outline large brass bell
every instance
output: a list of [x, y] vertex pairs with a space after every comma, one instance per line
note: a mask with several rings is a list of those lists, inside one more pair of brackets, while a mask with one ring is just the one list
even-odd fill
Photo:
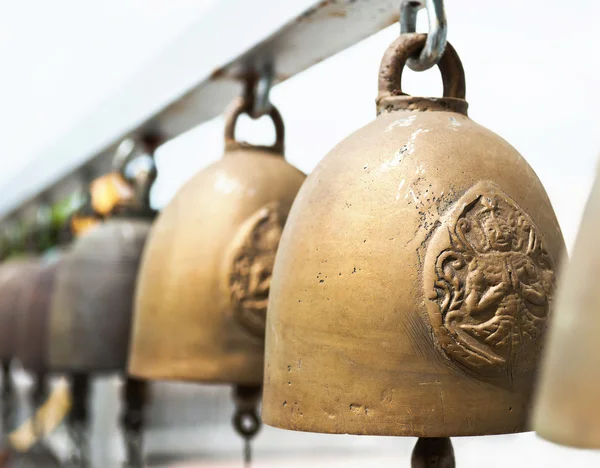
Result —
[[438, 64], [444, 85], [443, 98], [412, 97], [402, 92], [401, 77], [406, 61], [424, 48], [425, 34], [402, 34], [388, 49], [381, 62], [376, 119], [338, 144], [308, 177], [292, 207], [275, 262], [267, 319], [262, 421], [276, 427], [302, 431], [437, 438], [509, 433], [525, 431], [533, 383], [553, 295], [556, 271], [565, 245], [549, 199], [532, 168], [507, 142], [468, 118], [463, 67], [450, 43]]
[[267, 300], [273, 263], [281, 232], [294, 198], [305, 177], [301, 172], [286, 162], [283, 156], [284, 126], [279, 112], [272, 106], [269, 115], [276, 128], [276, 143], [270, 147], [256, 146], [236, 141], [234, 137], [235, 126], [239, 116], [249, 110], [249, 102], [241, 98], [235, 101], [227, 117], [225, 136], [225, 152], [223, 158], [197, 174], [184, 185], [168, 206], [162, 210], [152, 230], [143, 257], [136, 294], [135, 313], [129, 371], [132, 375], [149, 379], [183, 380], [234, 384], [238, 386], [236, 397], [239, 412], [236, 416], [236, 427], [243, 416], [251, 419], [252, 431], [257, 430], [258, 420], [254, 410], [260, 395], [263, 373], [264, 331]]
[[600, 448], [600, 404], [598, 400], [600, 393], [600, 350], [598, 343], [600, 328], [600, 300], [596, 291], [595, 273], [600, 261], [600, 252], [597, 241], [597, 235], [600, 224], [600, 170], [598, 170], [595, 183], [587, 203], [569, 266], [560, 282], [560, 286], [544, 357], [534, 415], [534, 428], [539, 435], [551, 441], [565, 445], [583, 448]]

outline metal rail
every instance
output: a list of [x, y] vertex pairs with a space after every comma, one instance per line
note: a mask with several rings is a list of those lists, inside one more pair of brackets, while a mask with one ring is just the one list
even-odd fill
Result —
[[[297, 1], [293, 7], [287, 6], [285, 15], [273, 9], [273, 3], [266, 0], [242, 1], [222, 2], [210, 12], [210, 19], [204, 18], [176, 42], [166, 49], [148, 66], [66, 135], [38, 156], [19, 174], [1, 188], [0, 221], [27, 216], [43, 201], [52, 201], [64, 196], [81, 182], [83, 176], [91, 178], [107, 170], [113, 152], [124, 137], [158, 133], [166, 139], [172, 138], [222, 113], [229, 101], [241, 92], [241, 80], [258, 75], [265, 66], [272, 66], [276, 85], [399, 20], [399, 0], [327, 0], [316, 3], [312, 0]], [[259, 34], [245, 27], [247, 16], [261, 7], [269, 16], [271, 28]], [[154, 72], [168, 62], [173, 75], [181, 74], [181, 78], [167, 83]], [[222, 41], [232, 43], [231, 35], [239, 38], [229, 50], [218, 50], [219, 56], [212, 45]], [[222, 25], [216, 31], [214, 25]], [[189, 68], [194, 69], [190, 77]], [[214, 26], [206, 27], [208, 22]]]

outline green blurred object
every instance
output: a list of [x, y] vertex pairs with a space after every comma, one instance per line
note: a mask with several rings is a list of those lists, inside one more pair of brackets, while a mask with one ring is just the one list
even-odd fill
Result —
[[12, 220], [7, 222], [0, 234], [0, 260], [18, 257], [33, 253], [41, 253], [56, 246], [63, 245], [71, 241], [72, 237], [69, 226], [69, 221], [72, 215], [86, 205], [89, 195], [82, 191], [76, 191], [52, 205], [40, 206], [36, 218], [27, 221], [21, 220]]

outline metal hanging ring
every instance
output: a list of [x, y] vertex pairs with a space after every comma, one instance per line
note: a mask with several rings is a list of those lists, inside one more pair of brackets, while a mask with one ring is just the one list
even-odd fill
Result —
[[426, 42], [419, 55], [408, 59], [407, 64], [410, 69], [414, 71], [425, 71], [437, 64], [443, 55], [447, 44], [447, 23], [445, 13], [443, 0], [403, 0], [401, 4], [400, 20], [401, 26], [401, 34], [416, 32], [416, 22], [418, 11], [423, 8], [426, 8], [428, 17], [429, 29]]
[[259, 432], [261, 425], [260, 419], [255, 411], [251, 410], [237, 410], [234, 415], [233, 423], [236, 430], [243, 438], [248, 440], [254, 437]]
[[284, 149], [285, 127], [281, 115], [275, 106], [271, 105], [268, 114], [274, 124], [276, 136], [276, 142], [271, 146], [261, 146], [248, 144], [237, 141], [235, 137], [235, 129], [238, 118], [245, 113], [250, 115], [252, 106], [252, 102], [246, 98], [240, 97], [233, 101], [225, 116], [226, 121], [225, 126], [225, 147], [226, 151], [233, 151], [243, 147], [247, 147], [259, 149], [281, 155], [284, 155]]
[[254, 89], [250, 90], [250, 94], [252, 97], [252, 105], [248, 113], [254, 120], [270, 113], [272, 108], [272, 105], [270, 101], [270, 92], [273, 82], [273, 71], [271, 66], [266, 66], [261, 73], [259, 78], [255, 83]]

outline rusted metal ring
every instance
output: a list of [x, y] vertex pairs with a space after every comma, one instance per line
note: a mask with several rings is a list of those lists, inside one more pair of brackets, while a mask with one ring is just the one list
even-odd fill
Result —
[[[386, 93], [393, 95], [407, 95], [402, 90], [402, 72], [409, 58], [424, 46], [428, 36], [424, 34], [413, 33], [402, 35], [394, 41], [386, 51], [381, 62], [378, 86], [380, 96]], [[443, 88], [443, 97], [465, 99], [466, 93], [466, 83], [464, 71], [460, 58], [451, 44], [447, 43], [446, 50], [437, 64], [442, 76]]]
[[275, 106], [271, 105], [267, 114], [271, 119], [275, 127], [276, 139], [275, 143], [271, 146], [258, 146], [240, 142], [235, 139], [235, 129], [238, 119], [242, 114], [246, 114], [253, 118], [251, 113], [252, 107], [251, 101], [242, 97], [239, 97], [233, 101], [226, 115], [225, 132], [225, 147], [226, 151], [230, 151], [238, 149], [242, 147], [259, 149], [283, 155], [284, 151], [285, 126], [281, 115]]
[[401, 30], [401, 34], [412, 33], [416, 32], [416, 22], [418, 11], [425, 7], [427, 10], [429, 29], [426, 42], [417, 56], [410, 57], [407, 61], [407, 65], [414, 71], [424, 71], [432, 67], [437, 64], [443, 55], [447, 44], [447, 25], [444, 7], [443, 0], [406, 0], [401, 3], [401, 12], [400, 16]]

